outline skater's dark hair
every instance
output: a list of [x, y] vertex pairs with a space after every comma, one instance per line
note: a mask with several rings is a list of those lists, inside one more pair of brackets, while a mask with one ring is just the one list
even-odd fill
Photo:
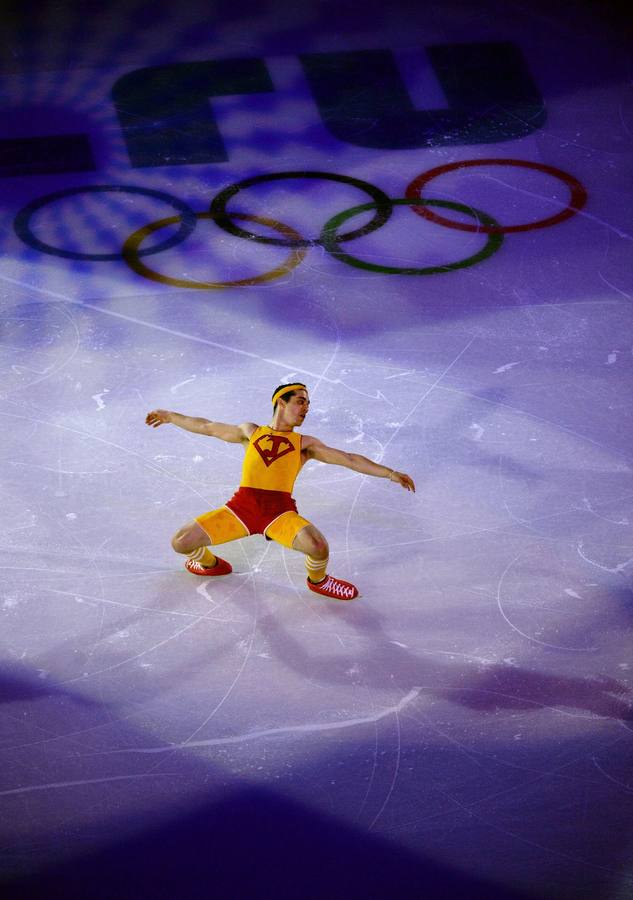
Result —
[[[298, 389], [307, 389], [305, 384], [295, 382], [288, 386], [290, 390], [278, 396], [273, 405], [273, 412], [275, 411], [279, 400], [282, 399], [286, 402], [296, 393]], [[285, 384], [280, 384], [274, 389], [272, 396], [273, 401], [280, 390], [284, 388]]]

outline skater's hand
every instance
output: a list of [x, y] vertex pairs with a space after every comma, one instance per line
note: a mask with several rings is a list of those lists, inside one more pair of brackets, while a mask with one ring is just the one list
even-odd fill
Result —
[[408, 491], [415, 492], [415, 484], [409, 475], [393, 470], [389, 477], [389, 480], [398, 483]]
[[171, 415], [170, 411], [159, 409], [148, 413], [145, 420], [146, 424], [155, 428], [163, 424], [169, 423], [171, 420]]

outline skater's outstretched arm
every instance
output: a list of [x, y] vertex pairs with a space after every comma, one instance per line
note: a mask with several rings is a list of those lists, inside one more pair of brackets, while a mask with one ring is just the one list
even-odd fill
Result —
[[327, 446], [317, 439], [309, 436], [303, 436], [302, 450], [307, 458], [330, 464], [344, 466], [360, 473], [377, 477], [386, 478], [399, 484], [407, 490], [415, 492], [415, 485], [410, 476], [375, 462], [359, 454], [351, 453]]
[[163, 424], [169, 423], [188, 431], [217, 438], [226, 442], [235, 443], [248, 443], [250, 437], [257, 426], [253, 423], [243, 423], [239, 425], [233, 425], [212, 421], [205, 418], [187, 416], [173, 411], [158, 409], [148, 413], [145, 421], [147, 425], [155, 428]]

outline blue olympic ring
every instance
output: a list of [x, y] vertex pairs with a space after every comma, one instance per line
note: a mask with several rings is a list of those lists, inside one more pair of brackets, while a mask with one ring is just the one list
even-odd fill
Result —
[[175, 246], [187, 238], [196, 227], [197, 222], [195, 213], [188, 204], [169, 194], [161, 191], [134, 186], [118, 185], [90, 185], [62, 190], [44, 196], [28, 204], [17, 213], [14, 222], [14, 229], [19, 238], [28, 245], [44, 253], [70, 259], [90, 261], [116, 261], [122, 258], [121, 252], [111, 253], [87, 253], [54, 247], [38, 239], [31, 229], [31, 220], [35, 213], [50, 203], [63, 198], [83, 193], [98, 193], [107, 192], [140, 194], [166, 202], [180, 213], [180, 226], [175, 234], [152, 247], [141, 251], [140, 255], [146, 256], [164, 251]]

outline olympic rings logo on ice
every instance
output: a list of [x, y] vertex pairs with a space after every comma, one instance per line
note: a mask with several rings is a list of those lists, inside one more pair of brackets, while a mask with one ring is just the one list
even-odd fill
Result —
[[[488, 258], [499, 249], [506, 234], [549, 227], [569, 218], [584, 207], [588, 195], [583, 185], [570, 174], [548, 165], [524, 160], [491, 158], [460, 161], [436, 167], [414, 178], [407, 187], [403, 198], [391, 198], [376, 186], [351, 176], [321, 171], [291, 171], [263, 174], [244, 179], [220, 191], [212, 200], [208, 211], [196, 212], [186, 203], [165, 192], [133, 186], [115, 185], [91, 185], [60, 190], [35, 200], [20, 210], [14, 221], [15, 233], [29, 246], [42, 252], [68, 259], [88, 261], [110, 261], [123, 259], [134, 272], [153, 281], [180, 288], [205, 289], [258, 285], [283, 276], [299, 265], [311, 246], [320, 245], [342, 263], [367, 271], [381, 274], [434, 275], [469, 267]], [[40, 209], [60, 199], [79, 194], [106, 192], [139, 194], [163, 201], [172, 206], [176, 214], [141, 227], [130, 235], [118, 253], [87, 253], [56, 247], [43, 241], [35, 235], [31, 225], [33, 217]], [[560, 179], [570, 191], [568, 205], [555, 214], [532, 223], [503, 226], [487, 213], [456, 201], [424, 198], [422, 192], [432, 180], [450, 171], [481, 166], [511, 166], [535, 170]], [[288, 248], [288, 256], [279, 266], [260, 275], [229, 281], [203, 282], [171, 277], [155, 271], [143, 261], [145, 257], [165, 251], [185, 241], [194, 230], [199, 220], [212, 220], [223, 232], [257, 243]], [[343, 250], [341, 246], [377, 230], [387, 222], [396, 206], [409, 206], [415, 214], [447, 228], [487, 235], [483, 248], [467, 258], [441, 265], [418, 267], [399, 267], [367, 262]], [[287, 179], [314, 179], [331, 181], [355, 187], [365, 192], [371, 201], [350, 208], [330, 218], [323, 226], [319, 238], [307, 239], [288, 225], [267, 217], [230, 211], [226, 208], [233, 197], [256, 185]], [[141, 248], [148, 237], [172, 225], [178, 226], [175, 233], [150, 248]], [[364, 212], [373, 212], [372, 218], [363, 226], [340, 233], [345, 224]], [[252, 223], [269, 228], [279, 236], [271, 237], [255, 233], [236, 223]], [[457, 221], [440, 214], [437, 210], [453, 210], [471, 218], [472, 222]]]

